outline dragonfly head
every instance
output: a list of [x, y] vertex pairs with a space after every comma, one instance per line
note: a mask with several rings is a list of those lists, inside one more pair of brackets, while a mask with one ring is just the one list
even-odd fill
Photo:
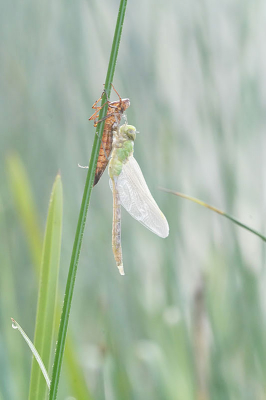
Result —
[[134, 141], [136, 137], [136, 128], [134, 126], [125, 124], [120, 127], [120, 134], [122, 134], [127, 140], [131, 140]]

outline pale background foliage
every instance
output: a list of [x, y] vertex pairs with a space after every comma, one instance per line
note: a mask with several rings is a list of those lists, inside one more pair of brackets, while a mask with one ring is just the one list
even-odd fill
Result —
[[[151, 191], [169, 221], [170, 237], [162, 241], [123, 212], [122, 231], [125, 277], [121, 278], [116, 269], [111, 246], [112, 198], [106, 173], [93, 191], [80, 259], [70, 321], [81, 365], [95, 399], [196, 399], [207, 384], [210, 399], [261, 399], [265, 397], [265, 254], [263, 242], [218, 216], [196, 205], [159, 191], [158, 186], [185, 192], [213, 204], [265, 234], [266, 109], [266, 3], [260, 0], [210, 0], [198, 1], [129, 1], [114, 82], [121, 96], [130, 98], [131, 106], [127, 112], [128, 122], [136, 126], [139, 133], [135, 145], [135, 154]], [[38, 287], [33, 270], [25, 236], [11, 195], [4, 161], [11, 151], [17, 151], [27, 170], [39, 212], [42, 230], [44, 228], [50, 192], [57, 171], [61, 170], [64, 193], [64, 216], [60, 287], [63, 293], [86, 174], [76, 165], [88, 163], [95, 130], [88, 120], [93, 102], [100, 96], [105, 78], [118, 7], [117, 0], [43, 1], [2, 1], [0, 17], [0, 117], [1, 125], [0, 148], [0, 181], [2, 210], [7, 226], [1, 225], [1, 268], [12, 268], [11, 282], [2, 281], [0, 299], [0, 395], [5, 400], [16, 399], [17, 389], [21, 399], [26, 399], [31, 358], [28, 350], [11, 328], [9, 316], [16, 318], [31, 338], [33, 334]], [[195, 296], [203, 277], [206, 300], [201, 325], [204, 346], [198, 351], [193, 336]], [[200, 358], [203, 384], [197, 384], [194, 367]], [[59, 399], [70, 394], [63, 374]], [[11, 357], [9, 349], [23, 348]]]

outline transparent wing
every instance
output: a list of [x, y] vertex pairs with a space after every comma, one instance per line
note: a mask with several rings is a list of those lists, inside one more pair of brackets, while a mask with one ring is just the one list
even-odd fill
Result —
[[[169, 233], [169, 228], [168, 223], [164, 215], [153, 198], [149, 190], [139, 166], [137, 162], [133, 156], [130, 156], [127, 162], [123, 166], [122, 172], [120, 174], [115, 180], [116, 187], [119, 194], [120, 200], [123, 206], [131, 215], [134, 218], [154, 233], [163, 238], [167, 237]], [[112, 190], [112, 182], [110, 179], [110, 186]]]

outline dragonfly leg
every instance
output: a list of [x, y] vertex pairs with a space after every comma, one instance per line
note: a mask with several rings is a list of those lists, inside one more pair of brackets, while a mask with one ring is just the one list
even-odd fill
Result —
[[91, 107], [94, 109], [99, 109], [103, 107], [101, 106], [97, 106], [97, 105], [102, 98], [104, 94], [106, 95], [107, 103], [109, 103], [109, 99], [106, 91], [105, 88], [104, 89], [100, 98], [94, 102], [93, 106]]
[[101, 97], [96, 101], [94, 103], [92, 107], [94, 109], [98, 108], [100, 106], [97, 106], [97, 104], [102, 98], [102, 94]]
[[[107, 104], [109, 105], [109, 101], [107, 101], [101, 106], [95, 106], [91, 108], [94, 108], [96, 110], [89, 119], [89, 120], [93, 120], [94, 122], [94, 126], [96, 127], [98, 123], [105, 119], [106, 118], [97, 121], [96, 120], [99, 116], [98, 114], [101, 109]], [[108, 113], [106, 117], [107, 118], [108, 117]]]
[[[98, 110], [99, 112], [106, 103], [108, 103], [109, 105], [110, 101], [106, 92], [105, 87], [101, 96], [98, 100], [96, 100], [92, 106], [92, 109], [96, 110], [93, 114], [89, 119], [90, 120], [94, 120], [94, 123], [95, 121], [98, 116], [97, 117]], [[101, 106], [97, 105], [102, 98], [105, 93], [107, 101]]]
[[[92, 107], [93, 109], [97, 109], [101, 108], [101, 106], [97, 106], [97, 105], [102, 98], [105, 93], [108, 104], [110, 101], [107, 94], [105, 87], [100, 98], [94, 102], [93, 106]], [[118, 94], [119, 98], [121, 97]]]
[[[106, 90], [105, 87], [101, 96], [98, 100], [96, 100], [92, 106], [93, 109], [98, 110], [102, 108], [106, 103], [105, 102], [103, 106], [97, 106], [97, 105], [102, 98], [104, 93], [106, 95], [107, 103], [110, 103], [110, 101]], [[120, 103], [122, 100], [121, 96], [119, 94], [114, 87], [112, 83], [111, 85], [112, 87], [115, 92], [119, 98]]]
[[110, 103], [110, 102], [106, 89], [104, 88], [102, 95], [102, 97], [104, 93], [106, 96], [107, 102]]
[[[104, 117], [97, 121], [96, 125], [101, 122], [105, 120], [110, 117], [110, 116], [115, 115], [116, 118], [116, 114], [120, 114], [119, 113], [118, 111], [114, 111], [114, 112], [109, 113]], [[110, 105], [109, 103], [109, 107], [113, 107]], [[117, 110], [117, 107], [116, 106], [112, 106], [115, 107]]]
[[89, 120], [93, 120], [94, 122], [94, 127], [96, 127], [98, 122], [95, 120], [100, 116], [98, 115], [99, 109], [97, 109], [89, 119]]
[[[93, 114], [89, 119], [94, 121], [94, 126], [96, 127], [98, 123], [103, 121], [109, 117], [110, 116], [114, 115], [116, 119], [117, 124], [118, 122], [116, 115], [118, 113], [120, 113], [120, 111], [109, 113], [103, 118], [100, 120], [96, 121], [96, 120], [99, 116], [98, 113], [107, 103], [110, 108], [116, 108], [114, 109], [118, 110], [118, 107], [116, 105], [112, 105], [110, 101], [105, 88], [104, 88], [103, 92], [100, 98], [96, 101], [95, 102], [92, 107], [95, 111], [96, 110]], [[107, 99], [107, 101], [101, 106], [97, 106], [98, 102], [102, 99], [104, 93], [105, 94]], [[117, 95], [119, 99], [120, 105], [122, 101], [121, 95], [120, 97], [119, 93], [116, 90], [112, 83], [111, 83], [113, 89]]]
[[113, 89], [119, 98], [120, 104], [122, 101], [122, 99], [119, 94], [116, 90], [113, 84], [111, 84]]

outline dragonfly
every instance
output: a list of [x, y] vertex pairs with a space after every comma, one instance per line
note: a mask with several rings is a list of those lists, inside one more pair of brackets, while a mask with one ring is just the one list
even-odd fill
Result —
[[137, 132], [135, 126], [124, 124], [115, 132], [112, 145], [113, 149], [108, 169], [110, 179], [109, 181], [110, 187], [113, 193], [113, 214], [112, 237], [112, 248], [117, 267], [121, 275], [124, 275], [121, 239], [121, 205], [128, 211], [130, 215], [154, 233], [165, 239], [169, 234], [169, 228], [167, 220], [152, 196], [144, 178], [141, 170], [136, 160], [133, 155], [134, 151], [134, 142]]
[[[108, 106], [107, 114], [104, 120], [105, 120], [103, 134], [99, 154], [96, 167], [94, 182], [94, 186], [97, 184], [106, 168], [109, 161], [110, 156], [112, 149], [113, 136], [115, 131], [117, 131], [123, 115], [125, 111], [130, 105], [130, 101], [128, 98], [122, 99], [118, 93], [112, 85], [113, 88], [120, 100], [116, 101], [112, 101], [107, 100]], [[103, 96], [101, 96], [93, 105], [92, 107], [95, 111], [89, 119], [94, 121], [94, 127], [100, 122], [104, 119], [98, 120], [97, 119], [99, 116], [99, 111], [103, 106], [97, 105]]]

